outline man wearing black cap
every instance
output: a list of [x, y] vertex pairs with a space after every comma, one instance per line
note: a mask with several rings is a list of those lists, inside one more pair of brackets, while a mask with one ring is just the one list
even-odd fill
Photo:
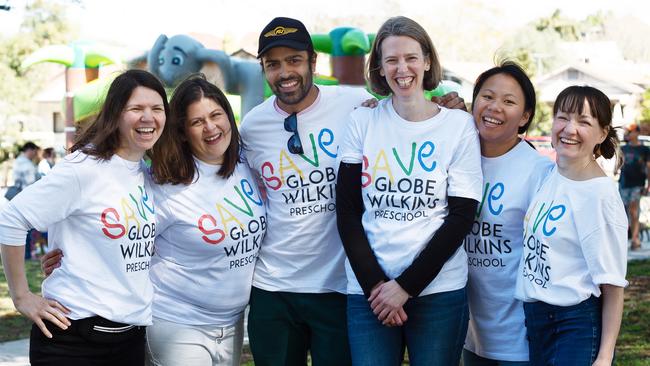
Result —
[[[258, 54], [266, 79], [275, 95], [250, 111], [242, 120], [241, 133], [246, 160], [266, 187], [268, 227], [256, 264], [251, 295], [248, 328], [252, 352], [256, 365], [304, 365], [309, 351], [314, 366], [332, 365], [338, 366], [351, 364], [347, 334], [345, 256], [336, 225], [335, 190], [338, 146], [342, 138], [350, 112], [372, 96], [362, 88], [314, 85], [313, 80], [316, 58], [311, 38], [303, 23], [295, 19], [279, 17], [272, 20], [260, 33]], [[464, 102], [454, 93], [439, 100], [447, 107], [464, 109]]]
[[307, 354], [311, 351], [312, 365], [349, 365], [350, 361], [346, 319], [346, 278], [344, 266], [345, 254], [336, 228], [335, 195], [337, 146], [341, 140], [349, 113], [371, 96], [362, 88], [313, 85], [316, 56], [309, 33], [300, 21], [288, 18], [274, 18], [260, 34], [258, 55], [266, 78], [275, 95], [246, 114], [242, 124], [241, 133], [247, 161], [266, 186], [268, 227], [259, 253], [254, 276], [248, 327], [252, 351], [256, 365], [305, 365]]

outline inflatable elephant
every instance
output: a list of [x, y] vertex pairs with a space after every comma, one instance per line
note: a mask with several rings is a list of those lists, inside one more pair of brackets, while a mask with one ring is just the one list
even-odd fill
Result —
[[247, 60], [229, 56], [224, 51], [205, 48], [200, 42], [186, 35], [176, 35], [169, 38], [165, 35], [160, 35], [149, 52], [147, 58], [150, 71], [156, 75], [169, 87], [173, 87], [189, 75], [200, 71], [206, 62], [213, 62], [219, 67], [223, 82], [223, 88], [226, 93], [241, 95], [241, 117], [264, 100], [264, 90], [265, 80], [260, 65], [257, 61]]

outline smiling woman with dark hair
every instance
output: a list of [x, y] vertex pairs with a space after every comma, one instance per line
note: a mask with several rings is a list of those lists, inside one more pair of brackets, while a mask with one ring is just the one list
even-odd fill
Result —
[[526, 132], [534, 117], [536, 98], [533, 84], [521, 67], [514, 63], [507, 61], [482, 73], [477, 79], [473, 92], [472, 112], [478, 130], [481, 147], [481, 159], [484, 183], [482, 201], [475, 215], [472, 229], [465, 239], [465, 248], [468, 256], [469, 276], [467, 285], [470, 314], [470, 321], [463, 354], [464, 366], [528, 366], [528, 348], [522, 303], [514, 298], [515, 285], [523, 248], [523, 221], [528, 206], [553, 165], [551, 161], [540, 154], [520, 136]]
[[[24, 315], [34, 321], [30, 339], [30, 361], [32, 365], [142, 365], [144, 361], [144, 326], [151, 324], [151, 302], [153, 293], [148, 271], [155, 233], [155, 214], [149, 185], [144, 174], [146, 167], [142, 159], [146, 151], [154, 146], [165, 126], [168, 108], [165, 90], [156, 77], [146, 71], [130, 70], [121, 74], [112, 82], [99, 116], [79, 137], [68, 155], [46, 176], [16, 196], [0, 214], [0, 242], [2, 246], [2, 258], [14, 305]], [[65, 251], [66, 257], [59, 269], [43, 282], [43, 297], [30, 293], [25, 276], [23, 256], [25, 232], [30, 228], [49, 232], [50, 246]]]
[[627, 220], [622, 202], [614, 181], [606, 175], [595, 161], [600, 155], [607, 159], [615, 157], [618, 140], [612, 125], [612, 112], [610, 99], [598, 89], [587, 86], [572, 86], [563, 90], [557, 97], [553, 109], [552, 141], [557, 153], [556, 165], [532, 200], [524, 220], [524, 244], [515, 293], [516, 297], [524, 302], [524, 306], [531, 365], [612, 365], [616, 341], [620, 327], [623, 309], [623, 289], [627, 284], [625, 277], [627, 265]]
[[150, 362], [155, 365], [180, 365], [185, 364], [231, 366], [239, 365], [243, 339], [243, 315], [249, 299], [254, 266], [266, 228], [265, 209], [256, 184], [246, 166], [240, 162], [240, 140], [232, 109], [223, 92], [200, 75], [192, 75], [178, 85], [170, 102], [170, 119], [160, 142], [153, 150], [152, 165], [157, 213], [157, 225], [156, 252], [153, 257], [150, 276], [154, 287], [153, 325], [146, 329]]

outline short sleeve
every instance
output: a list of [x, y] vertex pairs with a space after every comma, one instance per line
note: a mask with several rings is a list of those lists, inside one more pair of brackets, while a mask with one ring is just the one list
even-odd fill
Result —
[[362, 128], [362, 124], [360, 121], [360, 117], [367, 120], [368, 111], [367, 108], [359, 108], [351, 113], [348, 122], [344, 125], [346, 126], [341, 144], [340, 143], [339, 156], [340, 162], [355, 164], [363, 163], [363, 142], [365, 134], [365, 128]]
[[480, 148], [478, 134], [474, 127], [470, 116], [468, 115], [468, 119], [462, 122], [465, 124], [460, 140], [457, 144], [452, 157], [448, 172], [448, 196], [461, 197], [481, 201], [482, 177]]
[[[589, 219], [596, 228], [580, 239], [580, 244], [591, 276], [595, 285], [607, 284], [624, 287], [629, 283], [625, 280], [627, 265], [627, 222], [624, 209], [620, 200], [609, 199], [594, 207]], [[592, 220], [599, 221], [595, 224]]]
[[82, 163], [71, 161], [63, 161], [55, 166], [51, 173], [26, 188], [7, 204], [0, 214], [0, 243], [8, 245], [24, 245], [26, 233], [29, 229], [34, 228], [40, 231], [47, 231], [49, 226], [66, 218], [79, 208], [83, 199], [82, 189], [75, 168]]
[[[530, 177], [528, 189], [529, 191], [529, 198], [531, 199], [539, 190], [542, 186], [545, 181], [549, 176], [555, 165], [550, 159], [540, 156], [536, 156], [537, 159]], [[538, 152], [534, 150], [534, 154], [538, 154]]]

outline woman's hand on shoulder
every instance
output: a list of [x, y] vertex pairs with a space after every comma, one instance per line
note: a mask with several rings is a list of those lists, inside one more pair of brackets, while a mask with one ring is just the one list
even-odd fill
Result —
[[451, 92], [440, 97], [432, 97], [431, 100], [441, 106], [450, 109], [460, 109], [467, 112], [467, 109], [463, 98], [459, 96], [457, 92]]
[[363, 102], [362, 102], [361, 106], [373, 109], [377, 107], [378, 105], [378, 100], [375, 98], [372, 98], [368, 99]]
[[47, 328], [43, 320], [47, 320], [65, 331], [71, 323], [64, 314], [69, 314], [70, 310], [55, 300], [47, 299], [27, 291], [24, 295], [19, 296], [14, 299], [14, 304], [19, 312], [30, 319], [36, 324], [46, 337], [52, 338], [52, 334]]

